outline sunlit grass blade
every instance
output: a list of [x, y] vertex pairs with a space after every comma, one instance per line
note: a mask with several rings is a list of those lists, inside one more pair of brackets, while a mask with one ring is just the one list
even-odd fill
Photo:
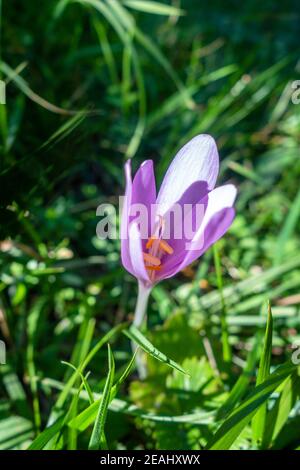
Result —
[[270, 396], [283, 381], [292, 373], [293, 373], [297, 366], [290, 363], [286, 363], [275, 370], [266, 381], [256, 387], [242, 404], [234, 410], [218, 429], [207, 445], [207, 449], [216, 450], [226, 450], [230, 448], [243, 430], [248, 424], [262, 404], [266, 402]]
[[217, 284], [221, 300], [221, 336], [223, 355], [223, 359], [225, 363], [230, 363], [232, 359], [232, 355], [231, 348], [229, 341], [229, 336], [228, 332], [227, 319], [226, 320], [227, 312], [226, 305], [223, 294], [223, 281], [222, 274], [220, 257], [218, 249], [217, 244], [213, 244], [214, 261], [215, 267], [217, 280]]
[[88, 113], [83, 112], [79, 112], [71, 117], [52, 134], [40, 147], [39, 150], [41, 150], [47, 147], [51, 148], [52, 147], [60, 142], [72, 133], [83, 121]]
[[275, 403], [271, 410], [267, 413], [265, 432], [263, 437], [262, 446], [263, 449], [269, 448], [270, 444], [274, 442], [287, 421], [291, 411], [300, 395], [300, 378], [296, 372], [289, 377], [277, 388], [276, 393], [278, 393]]
[[246, 392], [252, 375], [254, 374], [255, 366], [257, 362], [260, 349], [260, 345], [262, 338], [261, 332], [258, 332], [254, 340], [254, 343], [252, 348], [248, 355], [246, 364], [241, 374], [231, 390], [229, 396], [225, 402], [218, 411], [217, 415], [218, 419], [222, 419], [232, 412], [234, 408]]
[[[69, 423], [69, 426], [80, 430], [81, 431], [85, 430], [96, 418], [97, 412], [102, 399], [102, 397], [90, 404], [90, 406], [83, 411]], [[131, 372], [135, 364], [135, 358], [138, 351], [138, 348], [137, 348], [130, 361], [123, 373], [112, 387], [110, 395], [110, 403], [114, 399], [120, 387], [124, 382], [128, 376]]]
[[30, 386], [33, 397], [33, 409], [35, 427], [38, 432], [41, 425], [41, 419], [37, 383], [36, 372], [34, 352], [35, 350], [37, 329], [39, 318], [43, 308], [45, 307], [45, 302], [43, 298], [40, 298], [33, 306], [29, 313], [27, 321], [27, 328], [28, 342], [26, 354], [27, 363]]
[[281, 262], [283, 257], [286, 244], [288, 240], [292, 238], [292, 235], [297, 226], [300, 216], [300, 190], [299, 190], [291, 206], [282, 228], [277, 239], [277, 245], [275, 259], [275, 264], [279, 265]]
[[118, 0], [116, 0], [112, 3], [109, 3], [112, 9], [118, 17], [119, 21], [127, 31], [132, 31], [136, 40], [164, 69], [174, 82], [180, 92], [183, 96], [187, 107], [191, 109], [195, 106], [194, 102], [191, 98], [185, 86], [182, 82], [178, 76], [176, 72], [167, 59], [153, 41], [145, 34], [139, 29], [135, 23], [133, 16], [124, 8]]
[[[260, 360], [257, 378], [256, 383], [257, 386], [266, 381], [269, 375], [270, 371], [270, 367], [272, 348], [273, 322], [272, 313], [270, 303], [268, 303], [268, 313], [263, 348]], [[266, 417], [267, 412], [267, 408], [266, 404], [263, 404], [254, 417], [252, 421], [253, 440], [257, 445], [261, 445], [265, 429]]]
[[76, 367], [72, 364], [67, 362], [68, 361], [62, 361], [62, 364], [66, 365], [77, 372], [78, 372], [79, 375], [81, 379], [83, 386], [87, 392], [90, 404], [94, 403], [94, 399], [92, 391], [86, 377], [84, 377], [84, 375], [78, 371]]
[[67, 383], [64, 387], [58, 399], [56, 404], [55, 409], [61, 409], [67, 398], [70, 391], [79, 375], [79, 373], [83, 373], [85, 369], [89, 363], [104, 344], [108, 342], [109, 340], [128, 326], [128, 323], [122, 323], [113, 328], [107, 333], [103, 337], [93, 348], [82, 362], [77, 369], [77, 371], [72, 374]]
[[[9, 79], [15, 83], [15, 84], [29, 99], [45, 109], [53, 113], [64, 115], [72, 115], [77, 114], [80, 110], [70, 110], [59, 107], [51, 103], [40, 96], [36, 93], [30, 88], [25, 80], [14, 70], [7, 64], [3, 62], [0, 62], [0, 69]], [[81, 112], [85, 112], [82, 109]]]
[[104, 429], [109, 405], [114, 378], [115, 367], [113, 355], [109, 343], [108, 346], [108, 364], [109, 368], [107, 377], [98, 411], [96, 419], [90, 440], [89, 445], [89, 450], [95, 450], [106, 447], [106, 441], [104, 433]]
[[64, 420], [64, 416], [59, 417], [54, 423], [46, 428], [43, 432], [38, 435], [36, 439], [32, 442], [28, 449], [29, 450], [39, 450], [43, 449], [48, 442], [57, 435], [57, 434], [61, 429], [63, 426]]
[[184, 11], [176, 7], [171, 5], [167, 5], [159, 2], [148, 0], [147, 1], [143, 0], [123, 0], [123, 4], [135, 10], [160, 15], [175, 16], [179, 16], [184, 15]]
[[173, 368], [176, 369], [184, 374], [188, 375], [186, 371], [179, 365], [174, 361], [168, 358], [165, 354], [161, 352], [156, 348], [152, 344], [134, 325], [131, 325], [129, 329], [122, 332], [135, 343], [140, 346], [143, 350], [156, 359]]

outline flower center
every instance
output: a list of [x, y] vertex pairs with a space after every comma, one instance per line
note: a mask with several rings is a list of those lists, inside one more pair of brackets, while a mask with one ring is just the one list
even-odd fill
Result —
[[144, 263], [145, 261], [145, 266], [151, 280], [153, 281], [155, 277], [155, 272], [160, 270], [162, 266], [161, 259], [162, 255], [165, 254], [172, 255], [174, 251], [172, 247], [164, 240], [162, 239], [164, 223], [163, 217], [159, 216], [159, 222], [158, 227], [154, 235], [149, 238], [146, 244], [147, 253], [143, 253]]

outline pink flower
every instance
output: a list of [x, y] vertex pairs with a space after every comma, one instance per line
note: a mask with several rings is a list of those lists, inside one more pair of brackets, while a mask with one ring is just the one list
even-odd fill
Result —
[[[125, 201], [122, 214], [121, 227], [121, 254], [123, 267], [139, 280], [139, 284], [148, 290], [156, 283], [166, 278], [173, 276], [199, 257], [228, 230], [234, 218], [235, 213], [233, 206], [236, 195], [236, 188], [231, 183], [214, 189], [219, 169], [219, 157], [215, 141], [210, 135], [198, 135], [188, 142], [177, 154], [168, 168], [157, 196], [152, 160], [147, 160], [141, 164], [132, 181], [131, 174], [131, 162], [127, 161], [125, 165], [126, 184]], [[169, 216], [176, 205], [182, 210], [180, 223], [183, 227], [184, 219], [189, 217], [194, 228], [192, 239], [188, 239], [183, 231], [182, 236], [178, 238], [174, 235], [178, 227], [178, 219], [174, 223], [174, 217]], [[142, 236], [145, 227], [141, 227], [137, 220], [137, 216], [132, 214], [132, 209], [135, 204], [142, 204], [147, 208], [148, 212], [146, 223], [146, 235]], [[199, 221], [196, 216], [196, 206], [203, 207], [203, 215]], [[154, 214], [150, 215], [153, 205], [158, 205]], [[191, 241], [194, 249], [189, 249]], [[188, 212], [183, 208], [188, 206]], [[167, 232], [168, 238], [164, 237]]]

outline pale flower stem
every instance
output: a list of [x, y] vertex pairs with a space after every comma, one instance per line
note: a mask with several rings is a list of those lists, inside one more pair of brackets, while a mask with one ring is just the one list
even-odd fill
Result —
[[138, 329], [142, 326], [146, 313], [150, 291], [152, 289], [145, 287], [140, 281], [138, 284], [138, 294], [136, 306], [134, 315], [134, 319], [133, 323]]
[[[138, 294], [134, 317], [133, 325], [137, 328], [140, 328], [142, 325], [146, 316], [146, 312], [150, 293], [151, 289], [146, 287], [139, 281], [138, 288]], [[139, 350], [136, 357], [136, 362], [138, 374], [141, 380], [146, 377], [147, 373], [144, 361], [143, 360], [143, 351]], [[137, 346], [132, 341], [132, 349], [134, 353]]]

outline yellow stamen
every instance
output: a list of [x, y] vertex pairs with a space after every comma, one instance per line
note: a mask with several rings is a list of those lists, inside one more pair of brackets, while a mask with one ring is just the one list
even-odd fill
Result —
[[145, 266], [147, 270], [157, 271], [161, 270], [161, 266], [152, 266], [148, 265], [146, 266]]
[[146, 249], [150, 249], [152, 246], [154, 241], [158, 239], [157, 238], [156, 236], [151, 236], [148, 240], [146, 244]]
[[159, 243], [159, 247], [168, 254], [172, 255], [174, 251], [172, 247], [164, 240], [160, 240]]
[[143, 253], [143, 257], [145, 262], [150, 263], [150, 264], [155, 266], [159, 266], [161, 263], [160, 259], [147, 253]]

